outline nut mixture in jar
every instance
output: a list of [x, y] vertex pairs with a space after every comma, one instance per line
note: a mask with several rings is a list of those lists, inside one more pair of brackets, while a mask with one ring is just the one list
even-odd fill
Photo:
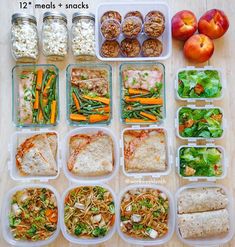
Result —
[[72, 37], [72, 48], [73, 54], [75, 57], [80, 56], [95, 56], [95, 19], [93, 14], [84, 12], [78, 12], [73, 15], [73, 24], [71, 29]]
[[148, 13], [145, 18], [144, 29], [145, 34], [149, 37], [152, 38], [156, 38], [160, 36], [164, 31], [165, 29], [165, 18], [163, 14], [159, 11], [152, 11]]
[[67, 19], [65, 15], [57, 12], [46, 12], [44, 15], [43, 21], [42, 36], [42, 42], [43, 52], [45, 56], [57, 60], [63, 59], [67, 54], [68, 50], [68, 34], [67, 23]]
[[132, 17], [139, 17], [141, 20], [143, 24], [143, 18], [142, 14], [138, 11], [131, 11], [127, 13], [124, 18], [130, 17], [134, 16]]
[[118, 57], [120, 52], [120, 48], [119, 44], [116, 40], [112, 40], [112, 41], [107, 40], [102, 44], [101, 49], [101, 55], [104, 57]]
[[117, 39], [121, 32], [121, 30], [120, 23], [117, 21], [113, 19], [109, 19], [105, 21], [104, 21], [101, 26], [101, 32], [104, 38], [108, 40], [112, 40]]
[[12, 44], [11, 45], [12, 53], [16, 61], [27, 62], [35, 62], [37, 59], [39, 54], [38, 41], [38, 35], [36, 18], [33, 16], [25, 14], [14, 14], [12, 17], [11, 39]]
[[137, 17], [132, 16], [130, 17], [125, 18], [122, 24], [122, 31], [125, 37], [128, 38], [135, 38], [141, 33], [142, 29], [142, 24], [141, 19]]
[[135, 57], [139, 55], [141, 48], [141, 46], [138, 40], [136, 39], [131, 39], [125, 38], [127, 39], [122, 40], [121, 45], [121, 51], [123, 55], [123, 56], [128, 57]]
[[104, 13], [101, 18], [101, 24], [106, 20], [110, 19], [114, 19], [118, 21], [120, 24], [122, 21], [122, 17], [119, 12], [115, 11], [108, 11]]
[[157, 39], [150, 39], [152, 38], [148, 39], [143, 42], [142, 49], [143, 55], [146, 57], [156, 57], [160, 56], [163, 50], [163, 47], [162, 42]]

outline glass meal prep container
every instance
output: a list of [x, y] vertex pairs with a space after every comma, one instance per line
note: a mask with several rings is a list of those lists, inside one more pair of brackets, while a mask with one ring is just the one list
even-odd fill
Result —
[[67, 25], [67, 18], [65, 14], [58, 12], [53, 12], [48, 12], [44, 13], [43, 17], [42, 38], [42, 44], [43, 54], [50, 60], [54, 61], [58, 61], [63, 60], [66, 56], [68, 52], [68, 37], [69, 37]]
[[218, 179], [222, 179], [226, 177], [227, 173], [227, 168], [228, 166], [225, 151], [223, 147], [212, 144], [200, 145], [189, 144], [189, 145], [180, 146], [177, 151], [176, 164], [179, 176], [184, 179], [191, 181], [197, 181], [200, 179], [205, 179], [209, 181], [214, 181]]
[[225, 87], [226, 89], [226, 83], [224, 75], [221, 70], [217, 68], [213, 68], [212, 66], [206, 66], [203, 68], [196, 68], [192, 66], [188, 66], [188, 67], [178, 70], [175, 82], [176, 99], [182, 100], [190, 102], [199, 101], [208, 101], [219, 100], [223, 98]]
[[128, 62], [126, 63], [122, 63], [119, 68], [120, 92], [120, 110], [121, 122], [124, 124], [139, 124], [137, 125], [146, 124], [160, 124], [164, 121], [166, 112], [165, 95], [165, 68], [163, 64], [154, 62]]
[[123, 240], [128, 243], [137, 245], [148, 246], [164, 245], [171, 239], [174, 232], [175, 224], [175, 209], [173, 195], [164, 187], [159, 185], [147, 184], [138, 185], [134, 184], [128, 186], [119, 194], [117, 212], [117, 227], [118, 233]]
[[[63, 152], [63, 170], [66, 177], [69, 181], [86, 183], [93, 182], [97, 181], [102, 182], [110, 181], [117, 173], [119, 168], [119, 148], [118, 143], [114, 134], [110, 129], [102, 127], [84, 127], [82, 128], [77, 128], [69, 132], [66, 136], [64, 141]], [[80, 142], [82, 142], [83, 148], [83, 152], [77, 153], [76, 155], [76, 149], [79, 149]]]
[[59, 121], [59, 71], [57, 67], [53, 65], [49, 64], [45, 65], [43, 64], [31, 65], [22, 64], [24, 65], [16, 65], [12, 70], [12, 105], [13, 107], [12, 112], [12, 116], [14, 124], [18, 127], [47, 127], [56, 126]]
[[190, 106], [182, 106], [177, 110], [175, 123], [176, 131], [177, 136], [181, 139], [186, 139], [190, 141], [201, 140], [210, 140], [219, 139], [223, 138], [225, 130], [226, 122], [224, 116], [224, 112], [222, 108], [216, 106], [210, 105], [201, 107], [192, 105]]
[[82, 11], [73, 14], [72, 20], [71, 37], [71, 42], [73, 55], [78, 59], [81, 60], [91, 60], [95, 58], [95, 18], [94, 14], [88, 12]]
[[[18, 131], [14, 133], [11, 137], [11, 142], [9, 146], [10, 159], [8, 163], [8, 167], [10, 172], [10, 175], [13, 180], [26, 182], [27, 181], [38, 180], [47, 182], [48, 180], [55, 179], [59, 176], [60, 169], [59, 148], [59, 136], [57, 132], [54, 131], [42, 130], [40, 131]], [[28, 148], [24, 148], [28, 146]]]
[[11, 48], [12, 54], [15, 60], [18, 62], [33, 63], [37, 61], [39, 54], [39, 40], [37, 28], [37, 22], [35, 17], [34, 16], [23, 13], [17, 13], [12, 15], [11, 39]]
[[[96, 183], [85, 184], [80, 184], [76, 186], [72, 186], [65, 190], [62, 196], [62, 205], [60, 215], [61, 230], [65, 238], [70, 242], [74, 244], [89, 245], [97, 245], [102, 243], [110, 239], [116, 231], [116, 196], [112, 189], [108, 185]], [[86, 208], [88, 212], [84, 216], [84, 208]], [[75, 202], [78, 197], [79, 202]], [[92, 197], [92, 201], [88, 199]], [[90, 206], [87, 209], [87, 205]], [[82, 217], [80, 221], [79, 217]], [[78, 221], [75, 220], [75, 216], [76, 218]]]
[[67, 120], [70, 126], [74, 126], [97, 125], [110, 125], [112, 118], [112, 67], [106, 64], [90, 63], [83, 63], [79, 64], [71, 64], [67, 67], [66, 71], [67, 91]]
[[125, 128], [122, 132], [121, 146], [122, 150], [122, 156], [121, 163], [123, 172], [126, 176], [133, 177], [141, 178], [145, 176], [157, 177], [164, 176], [168, 175], [171, 170], [171, 159], [169, 143], [168, 139], [167, 130], [164, 128], [144, 127], [138, 128]]
[[[58, 215], [61, 205], [59, 194], [51, 185], [45, 184], [23, 184], [25, 185], [20, 185], [13, 188], [6, 193], [2, 209], [1, 218], [2, 231], [4, 239], [12, 246], [27, 247], [37, 247], [49, 245], [51, 243], [58, 237], [60, 230], [60, 219]], [[28, 217], [31, 218], [32, 225], [26, 218]], [[37, 226], [41, 227], [39, 231]], [[23, 225], [21, 230], [19, 227]], [[42, 205], [41, 201], [45, 202]], [[37, 206], [35, 205], [37, 199]], [[42, 235], [39, 234], [41, 230]], [[26, 227], [27, 231], [24, 230]]]
[[233, 198], [229, 191], [223, 185], [207, 182], [209, 183], [193, 183], [179, 188], [176, 194], [176, 233], [181, 242], [190, 246], [213, 246], [218, 245], [222, 246], [231, 240], [234, 234], [234, 221]]

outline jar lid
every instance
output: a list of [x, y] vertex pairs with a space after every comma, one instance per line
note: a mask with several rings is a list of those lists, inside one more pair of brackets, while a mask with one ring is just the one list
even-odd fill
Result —
[[43, 21], [46, 21], [44, 20], [52, 17], [56, 17], [60, 18], [66, 22], [67, 24], [67, 16], [64, 14], [60, 12], [52, 11], [48, 11], [50, 12], [45, 12], [43, 16]]
[[74, 22], [74, 20], [78, 18], [79, 19], [84, 18], [82, 17], [86, 17], [90, 19], [95, 20], [95, 15], [93, 13], [84, 11], [78, 11], [80, 12], [75, 12], [72, 17], [72, 22]]
[[36, 24], [37, 24], [36, 18], [35, 16], [24, 13], [16, 13], [12, 15], [12, 17], [11, 22], [13, 23], [19, 19], [27, 20], [31, 21]]

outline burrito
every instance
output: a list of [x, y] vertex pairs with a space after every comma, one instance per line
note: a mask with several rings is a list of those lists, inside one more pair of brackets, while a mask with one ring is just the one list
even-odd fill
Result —
[[226, 194], [224, 190], [221, 188], [212, 187], [210, 188], [197, 188], [187, 189], [181, 192], [178, 198], [178, 214], [187, 213], [201, 212], [208, 211], [222, 209], [226, 208], [228, 203], [228, 199]]
[[178, 225], [181, 236], [186, 239], [191, 238], [196, 238], [211, 237], [226, 233], [229, 231], [229, 214], [226, 208], [221, 210], [212, 211], [208, 212], [204, 212], [187, 214], [178, 215]]

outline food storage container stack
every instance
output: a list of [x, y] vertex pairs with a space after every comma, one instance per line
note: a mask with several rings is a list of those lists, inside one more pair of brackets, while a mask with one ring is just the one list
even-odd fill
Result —
[[67, 56], [68, 50], [68, 37], [67, 18], [65, 14], [58, 12], [46, 12], [43, 16], [42, 38], [42, 44], [43, 54], [50, 60], [56, 61], [65, 60], [63, 59]]
[[12, 15], [11, 39], [11, 46], [12, 54], [16, 62], [33, 63], [37, 61], [39, 54], [39, 40], [37, 28], [37, 22], [35, 17], [34, 16], [22, 13], [17, 13]]
[[81, 60], [91, 60], [95, 58], [95, 18], [94, 14], [88, 12], [82, 11], [81, 12], [77, 12], [73, 14], [72, 20], [71, 37], [71, 42], [73, 55], [78, 59]]

